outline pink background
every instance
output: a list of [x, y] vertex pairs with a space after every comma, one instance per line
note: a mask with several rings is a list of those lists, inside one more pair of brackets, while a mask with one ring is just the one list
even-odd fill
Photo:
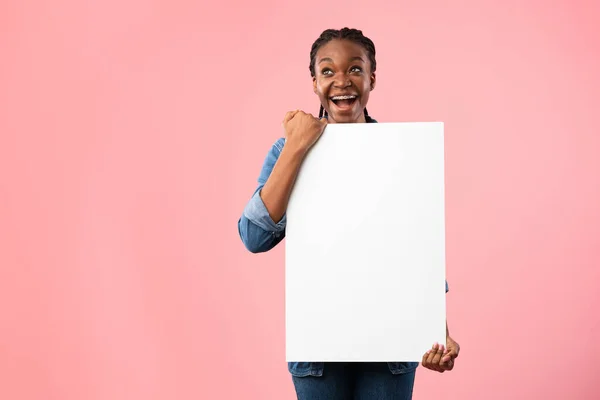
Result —
[[308, 70], [310, 46], [324, 28], [358, 27], [374, 40], [378, 53], [378, 85], [367, 108], [380, 122], [444, 120], [447, 148], [447, 233], [448, 315], [451, 332], [463, 349], [455, 371], [442, 375], [419, 368], [414, 399], [598, 399], [600, 394], [597, 375], [600, 356], [600, 122], [600, 63], [599, 2], [590, 1], [459, 1], [339, 2], [305, 1], [300, 3], [219, 1], [214, 4], [190, 1], [8, 1], [0, 6], [0, 399], [292, 399], [294, 395], [284, 356], [284, 246], [262, 256], [247, 253], [237, 235], [237, 220], [254, 187], [264, 155], [282, 133], [279, 125], [286, 111], [297, 108], [319, 112]]

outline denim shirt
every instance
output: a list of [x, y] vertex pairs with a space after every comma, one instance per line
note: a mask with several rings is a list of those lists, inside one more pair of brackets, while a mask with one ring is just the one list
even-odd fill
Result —
[[[282, 241], [285, 237], [286, 219], [285, 213], [280, 221], [276, 222], [272, 220], [261, 198], [260, 194], [285, 144], [285, 139], [280, 137], [272, 146], [264, 161], [258, 180], [258, 185], [249, 201], [246, 205], [238, 222], [238, 229], [240, 237], [247, 250], [253, 253], [260, 253], [269, 251]], [[322, 376], [325, 364], [324, 362], [288, 362], [288, 369], [291, 374], [298, 377], [309, 376]], [[414, 371], [418, 366], [419, 362], [387, 362], [391, 374], [400, 374]], [[377, 122], [373, 118], [367, 122]], [[446, 292], [448, 292], [448, 285], [446, 281]]]

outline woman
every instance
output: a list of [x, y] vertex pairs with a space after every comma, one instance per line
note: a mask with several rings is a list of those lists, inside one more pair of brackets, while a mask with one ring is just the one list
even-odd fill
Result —
[[[253, 253], [269, 251], [285, 237], [286, 209], [293, 185], [304, 157], [323, 132], [327, 123], [375, 123], [366, 110], [370, 92], [375, 88], [376, 76], [375, 44], [358, 30], [345, 28], [341, 30], [325, 30], [311, 48], [309, 67], [313, 81], [313, 88], [321, 103], [319, 118], [298, 110], [287, 113], [283, 121], [285, 137], [275, 142], [267, 156], [258, 179], [258, 186], [238, 223], [239, 234], [246, 248]], [[305, 399], [411, 399], [415, 373], [418, 363], [406, 362], [374, 363], [340, 363], [294, 362], [288, 364], [298, 398]], [[446, 346], [436, 344], [423, 355], [422, 366], [440, 372], [452, 370], [460, 347], [450, 336], [447, 328]]]

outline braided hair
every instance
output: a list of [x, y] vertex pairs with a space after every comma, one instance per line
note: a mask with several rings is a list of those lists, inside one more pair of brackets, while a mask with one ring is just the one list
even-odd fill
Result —
[[[317, 52], [322, 46], [335, 39], [342, 40], [348, 40], [362, 46], [366, 50], [371, 66], [371, 71], [375, 73], [376, 67], [376, 61], [375, 57], [376, 53], [373, 41], [364, 35], [361, 30], [353, 29], [346, 27], [340, 30], [328, 29], [322, 32], [318, 39], [313, 43], [310, 54], [310, 62], [309, 69], [312, 77], [316, 77], [315, 65]], [[319, 115], [319, 118], [326, 117], [329, 115], [321, 103]], [[368, 114], [366, 107], [364, 111], [366, 121], [371, 123], [372, 119]]]

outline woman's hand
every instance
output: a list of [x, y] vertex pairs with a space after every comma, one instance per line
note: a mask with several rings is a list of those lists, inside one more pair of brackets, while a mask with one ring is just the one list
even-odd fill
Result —
[[295, 110], [287, 113], [283, 121], [283, 126], [285, 131], [286, 145], [306, 153], [316, 142], [323, 132], [327, 124], [327, 119], [323, 118], [319, 119], [310, 114], [305, 113], [299, 110]]
[[309, 114], [297, 110], [287, 113], [282, 123], [285, 133], [286, 142], [265, 184], [259, 194], [273, 222], [277, 223], [281, 221], [286, 211], [290, 195], [301, 164], [308, 150], [318, 139], [322, 133], [327, 123], [326, 119], [320, 120]]
[[443, 345], [434, 344], [432, 348], [425, 353], [422, 360], [423, 367], [442, 373], [453, 369], [455, 364], [454, 360], [458, 357], [460, 350], [460, 345], [449, 336], [447, 336], [446, 343], [446, 350]]

